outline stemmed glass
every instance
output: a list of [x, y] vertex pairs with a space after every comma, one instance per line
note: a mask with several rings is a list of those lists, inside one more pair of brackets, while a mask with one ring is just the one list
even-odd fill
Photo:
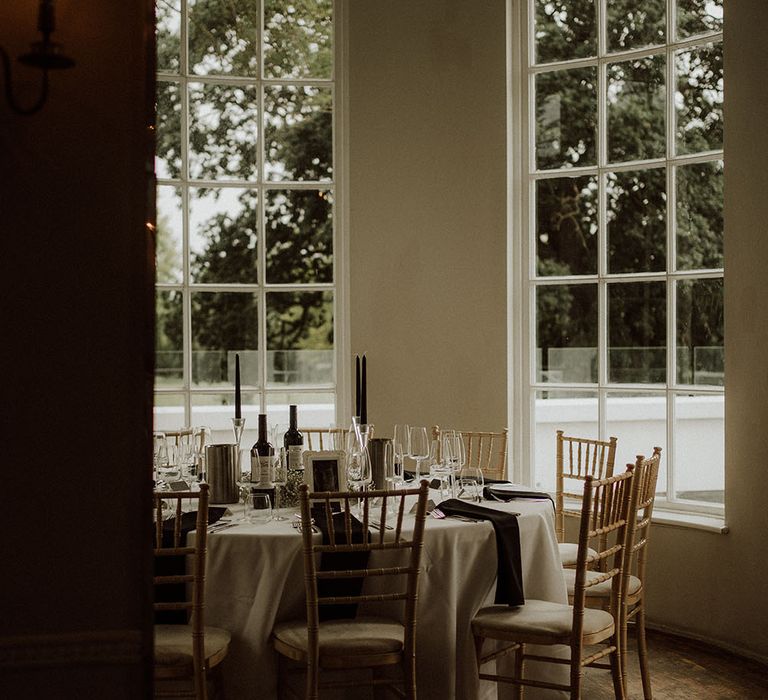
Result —
[[[359, 431], [360, 426], [353, 425], [353, 430], [347, 435], [347, 447], [346, 472], [348, 487], [354, 491], [364, 491], [372, 482], [372, 470], [367, 445], [363, 447], [364, 439]], [[358, 505], [359, 509], [362, 509], [362, 500]]]
[[408, 456], [414, 459], [416, 463], [415, 482], [419, 481], [421, 474], [421, 461], [429, 457], [430, 445], [426, 427], [411, 426], [409, 432], [409, 445]]
[[286, 453], [284, 448], [280, 448], [278, 454], [274, 456], [273, 461], [272, 479], [275, 489], [275, 503], [274, 512], [272, 519], [279, 521], [288, 519], [281, 515], [281, 498], [282, 490], [285, 486], [287, 482], [287, 462]]
[[384, 478], [388, 489], [396, 489], [401, 485], [403, 480], [402, 463], [398, 463], [395, 458], [394, 442], [388, 440], [384, 442], [384, 450], [383, 454], [384, 464]]
[[448, 459], [445, 460], [445, 464], [450, 470], [453, 481], [453, 494], [456, 498], [456, 480], [462, 468], [466, 462], [466, 448], [462, 434], [457, 431], [448, 431], [444, 441], [443, 447], [447, 452]]
[[164, 486], [165, 482], [161, 482], [160, 476], [160, 469], [168, 466], [169, 459], [167, 441], [165, 433], [161, 432], [153, 432], [153, 463], [155, 484], [156, 488], [160, 488], [161, 484]]
[[394, 426], [394, 431], [393, 442], [395, 469], [400, 465], [400, 472], [404, 477], [404, 463], [405, 457], [410, 453], [410, 429], [408, 425], [404, 424], [399, 424]]

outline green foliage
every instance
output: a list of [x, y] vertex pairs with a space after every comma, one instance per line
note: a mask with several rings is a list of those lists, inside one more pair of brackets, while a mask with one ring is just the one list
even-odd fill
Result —
[[[662, 271], [667, 268], [666, 241], [667, 199], [665, 169], [608, 173], [605, 190], [608, 219], [608, 268], [611, 273]], [[597, 270], [597, 187], [595, 177], [581, 177], [538, 180], [536, 194], [536, 233], [537, 273], [542, 276], [595, 274]], [[536, 139], [537, 168], [544, 169], [596, 164], [597, 76], [591, 67], [539, 73], [536, 78]], [[654, 57], [608, 64], [608, 157], [613, 164], [665, 155], [665, 59], [663, 49]], [[610, 356], [614, 380], [665, 381], [666, 309], [664, 284], [610, 285], [609, 291], [609, 347], [629, 349], [623, 358], [618, 351]], [[677, 148], [679, 153], [696, 153], [722, 148], [722, 46], [708, 46], [676, 53]], [[722, 168], [715, 163], [677, 167], [677, 268], [690, 270], [722, 267]], [[536, 60], [543, 63], [595, 55], [595, 2], [591, 0], [536, 0]], [[588, 306], [586, 291], [579, 306], [573, 291], [585, 285], [543, 286], [537, 296], [537, 347], [541, 348], [545, 367], [548, 348], [596, 346], [596, 312]], [[664, 42], [666, 21], [664, 0], [607, 0], [608, 47], [619, 51]], [[678, 307], [678, 327], [677, 343], [690, 349], [722, 343], [722, 291], [709, 285], [706, 298]], [[679, 27], [689, 35], [718, 27], [718, 0], [680, 0]]]
[[[280, 181], [329, 182], [333, 179], [332, 142], [332, 95], [330, 89], [288, 84], [263, 88], [264, 115], [258, 113], [260, 87], [206, 82], [207, 75], [247, 78], [259, 77], [259, 3], [248, 0], [189, 0], [189, 67], [201, 79], [189, 85], [189, 175], [194, 179], [252, 182], [258, 178], [259, 139], [264, 138], [266, 160], [262, 177], [275, 182], [275, 189], [265, 190], [264, 221], [267, 282], [295, 284], [333, 281], [333, 199], [329, 190], [280, 188]], [[332, 69], [332, 0], [265, 0], [264, 76], [268, 78], [331, 78]], [[190, 256], [190, 275], [195, 284], [257, 283], [257, 240], [261, 237], [257, 191], [244, 188], [239, 192], [237, 209], [213, 213], [194, 234], [205, 244]], [[270, 292], [267, 297], [267, 348], [276, 350], [325, 349], [333, 347], [332, 295], [318, 292]], [[192, 295], [192, 340], [195, 351], [257, 348], [258, 296], [250, 293], [198, 293]], [[181, 178], [182, 97], [172, 74], [158, 84], [157, 153], [162, 177]], [[178, 6], [168, 0], [158, 0], [158, 64], [161, 71], [179, 72]], [[165, 296], [158, 295], [158, 335], [162, 344], [181, 349], [181, 307]], [[218, 198], [222, 190], [210, 187], [190, 188], [189, 199]], [[162, 257], [169, 252], [160, 246], [158, 266], [171, 264]], [[160, 241], [167, 241], [160, 220]]]

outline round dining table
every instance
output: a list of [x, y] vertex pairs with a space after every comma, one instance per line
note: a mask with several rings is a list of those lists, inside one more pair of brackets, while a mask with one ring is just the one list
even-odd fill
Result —
[[[226, 696], [237, 700], [249, 698], [277, 699], [277, 658], [269, 640], [275, 623], [305, 617], [305, 599], [301, 535], [290, 519], [255, 523], [237, 522], [243, 507], [232, 506], [234, 526], [209, 533], [206, 584], [206, 624], [230, 630], [232, 638], [229, 654], [222, 666]], [[497, 550], [493, 526], [489, 521], [469, 522], [451, 518], [439, 519], [428, 516], [425, 529], [417, 613], [417, 687], [420, 700], [500, 698], [510, 695], [512, 687], [479, 680], [470, 621], [481, 607], [493, 604], [496, 588]], [[557, 547], [551, 501], [525, 498], [502, 503], [485, 499], [481, 505], [518, 514], [523, 585], [525, 598], [567, 603], [567, 592]], [[525, 667], [541, 679], [567, 683], [568, 666], [528, 663]], [[526, 698], [558, 698], [566, 694], [527, 688]], [[412, 530], [414, 517], [406, 514], [402, 533], [407, 537]], [[370, 565], [376, 565], [373, 556], [387, 556], [387, 552], [373, 552]], [[381, 582], [366, 580], [366, 592], [374, 592], [368, 588]], [[431, 499], [439, 504], [439, 493], [430, 492]], [[357, 687], [353, 697], [365, 697]], [[567, 646], [559, 652], [567, 656]]]

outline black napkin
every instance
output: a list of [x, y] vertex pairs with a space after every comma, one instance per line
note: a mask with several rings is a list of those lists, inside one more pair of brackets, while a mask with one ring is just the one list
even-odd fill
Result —
[[[185, 575], [186, 571], [185, 556], [177, 556], [155, 557], [154, 564], [154, 575], [159, 576]], [[184, 583], [179, 584], [165, 584], [155, 586], [155, 602], [170, 602], [184, 600], [186, 593]], [[155, 611], [155, 624], [187, 624], [187, 612], [183, 610], [179, 611]], [[186, 535], [196, 529], [197, 511], [182, 513], [181, 524], [181, 535], [180, 546], [186, 546]], [[163, 522], [162, 535], [162, 547], [172, 547], [174, 542], [175, 517]], [[218, 521], [227, 510], [223, 507], [208, 507], [208, 525], [212, 524]], [[153, 546], [155, 535], [153, 530]]]
[[436, 506], [446, 515], [461, 515], [476, 519], [489, 520], [493, 525], [496, 538], [498, 563], [497, 568], [497, 583], [495, 603], [513, 606], [523, 605], [525, 601], [523, 588], [519, 528], [516, 515], [478, 505], [457, 499], [449, 499]]
[[[483, 497], [488, 500], [506, 502], [519, 499], [534, 499], [539, 500], [548, 499], [551, 503], [554, 509], [555, 505], [551, 495], [545, 492], [541, 492], [524, 490], [498, 489], [494, 489], [492, 484], [483, 488]], [[507, 484], [511, 482], [493, 482], [500, 484]]]
[[[325, 552], [321, 555], [319, 571], [362, 569], [368, 568], [369, 551], [359, 552]], [[360, 595], [364, 581], [364, 578], [340, 578], [338, 579], [318, 579], [318, 595], [322, 597]], [[361, 522], [351, 515], [351, 541], [347, 540], [343, 521], [345, 517], [343, 512], [337, 511], [332, 516], [334, 520], [335, 543], [356, 544], [368, 541], [369, 533], [364, 531]], [[357, 604], [347, 605], [319, 605], [319, 620], [323, 620], [356, 618]], [[323, 544], [330, 544], [329, 526], [325, 508], [313, 508], [312, 515], [316, 525], [321, 531]]]

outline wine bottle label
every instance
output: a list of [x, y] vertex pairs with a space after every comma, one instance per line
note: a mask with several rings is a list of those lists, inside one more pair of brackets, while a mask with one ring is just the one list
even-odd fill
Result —
[[293, 470], [303, 469], [302, 452], [303, 454], [303, 445], [291, 445], [288, 449], [288, 469]]
[[272, 457], [258, 457], [259, 477], [259, 482], [263, 484], [269, 484], [272, 480]]

